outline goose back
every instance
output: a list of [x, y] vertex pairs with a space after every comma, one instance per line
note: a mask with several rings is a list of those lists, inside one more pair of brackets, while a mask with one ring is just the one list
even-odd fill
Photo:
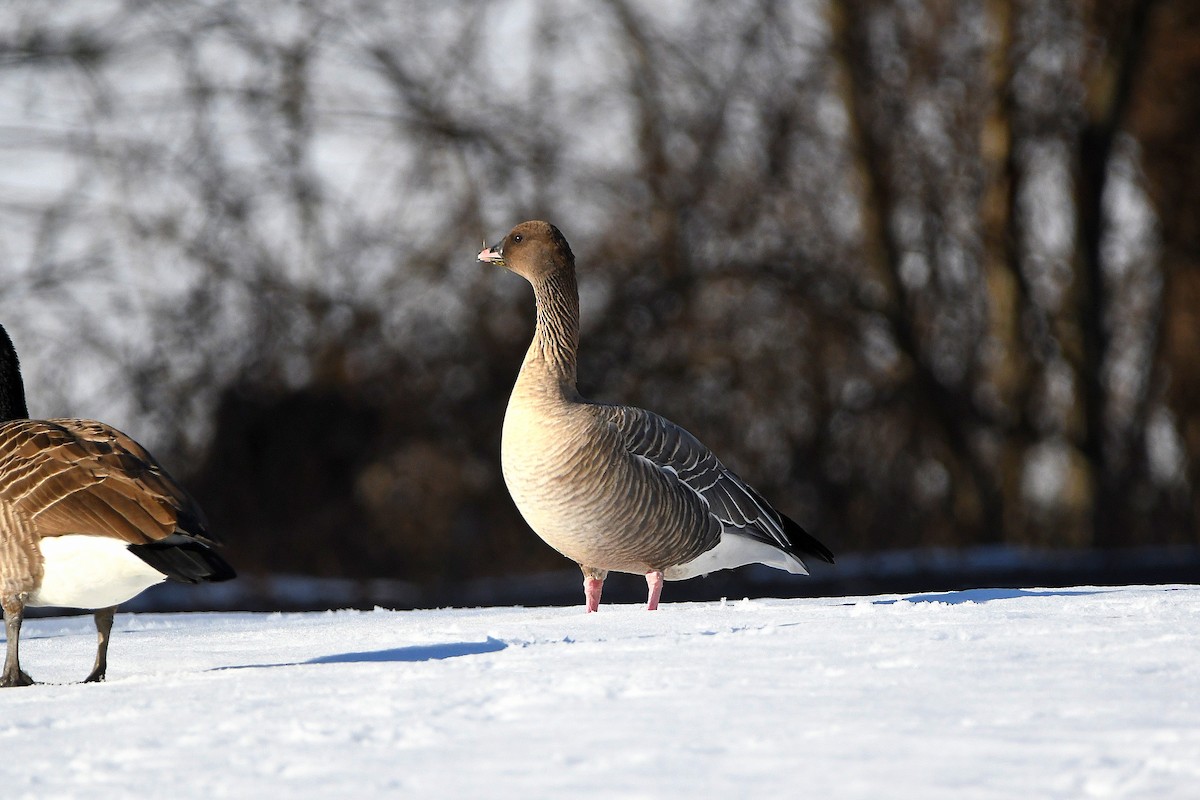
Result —
[[52, 420], [17, 420], [0, 424], [0, 502], [22, 508], [38, 538], [71, 534], [93, 534], [122, 540], [130, 544], [146, 544], [166, 537], [181, 527], [190, 534], [215, 542], [196, 503], [163, 469], [149, 453], [128, 436], [110, 426], [90, 420], [56, 419]]

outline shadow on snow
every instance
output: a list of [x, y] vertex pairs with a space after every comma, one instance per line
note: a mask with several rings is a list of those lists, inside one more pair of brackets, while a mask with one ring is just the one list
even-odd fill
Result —
[[264, 668], [326, 664], [405, 662], [418, 662], [438, 660], [497, 652], [506, 649], [508, 645], [501, 640], [489, 636], [484, 642], [458, 642], [424, 645], [417, 645], [373, 651], [341, 653], [320, 656], [299, 662], [264, 664], [251, 664], [217, 667], [210, 671]]
[[872, 601], [878, 605], [888, 605], [900, 602], [917, 603], [943, 603], [947, 604], [980, 603], [1026, 597], [1080, 596], [1108, 593], [1108, 590], [1072, 590], [1068, 589], [1036, 590], [998, 588], [982, 588], [948, 592], [923, 594], [893, 599]]
[[393, 662], [418, 662], [497, 652], [506, 649], [507, 643], [489, 636], [484, 642], [461, 642], [426, 645], [418, 645], [375, 651], [334, 654], [314, 658], [302, 663], [309, 664]]

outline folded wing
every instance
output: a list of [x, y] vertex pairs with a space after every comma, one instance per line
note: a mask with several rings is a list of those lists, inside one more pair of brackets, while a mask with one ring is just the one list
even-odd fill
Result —
[[627, 451], [636, 457], [644, 459], [675, 480], [681, 488], [691, 492], [707, 507], [709, 514], [719, 522], [723, 533], [747, 537], [778, 548], [798, 558], [805, 554], [832, 563], [833, 553], [792, 520], [776, 510], [751, 487], [723, 465], [710, 450], [685, 429], [654, 413], [635, 407], [597, 404], [595, 408], [597, 414], [616, 428]]

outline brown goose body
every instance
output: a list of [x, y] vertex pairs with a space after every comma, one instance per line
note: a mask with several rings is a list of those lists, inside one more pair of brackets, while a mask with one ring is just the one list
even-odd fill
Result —
[[670, 578], [691, 576], [674, 574], [679, 565], [686, 564], [717, 544], [720, 529], [697, 503], [672, 490], [672, 477], [629, 451], [617, 427], [596, 407], [568, 394], [559, 383], [546, 377], [536, 359], [523, 367], [506, 410], [502, 442], [502, 470], [510, 493], [531, 528], [554, 549], [578, 563], [594, 569], [643, 574], [660, 571]]
[[588, 611], [597, 610], [603, 581], [608, 570], [645, 574], [650, 588], [649, 608], [656, 608], [662, 580], [684, 579], [729, 567], [759, 562], [795, 573], [806, 573], [801, 553], [832, 562], [829, 550], [765, 501], [688, 432], [660, 416], [634, 407], [588, 402], [577, 392], [578, 297], [573, 254], [561, 233], [549, 223], [533, 221], [516, 226], [501, 243], [480, 253], [479, 260], [504, 266], [528, 279], [534, 289], [537, 311], [536, 329], [506, 410], [502, 444], [502, 471], [513, 500], [532, 529], [553, 548], [578, 563], [583, 571]]
[[228, 580], [236, 573], [212, 548], [218, 542], [208, 533], [201, 509], [144, 448], [128, 436], [102, 422], [74, 419], [28, 420], [16, 356], [6, 332], [0, 326], [0, 599], [6, 622], [7, 650], [0, 686], [25, 685], [32, 682], [19, 665], [19, 634], [25, 606], [49, 605], [95, 609], [98, 634], [97, 658], [88, 682], [105, 678], [107, 645], [116, 606], [154, 584], [168, 579], [185, 582]]

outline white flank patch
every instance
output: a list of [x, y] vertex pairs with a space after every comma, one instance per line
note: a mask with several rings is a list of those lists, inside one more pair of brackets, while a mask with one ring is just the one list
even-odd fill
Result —
[[664, 571], [664, 577], [669, 580], [680, 580], [753, 563], [759, 563], [795, 574], [809, 574], [801, 562], [776, 547], [745, 536], [723, 533], [717, 545], [691, 561]]
[[41, 585], [26, 602], [31, 606], [55, 606], [71, 608], [98, 609], [117, 605], [135, 596], [150, 586], [162, 582], [166, 577], [130, 551], [126, 542], [105, 537], [85, 535], [68, 535], [41, 539], [40, 546], [44, 562], [44, 575]]

